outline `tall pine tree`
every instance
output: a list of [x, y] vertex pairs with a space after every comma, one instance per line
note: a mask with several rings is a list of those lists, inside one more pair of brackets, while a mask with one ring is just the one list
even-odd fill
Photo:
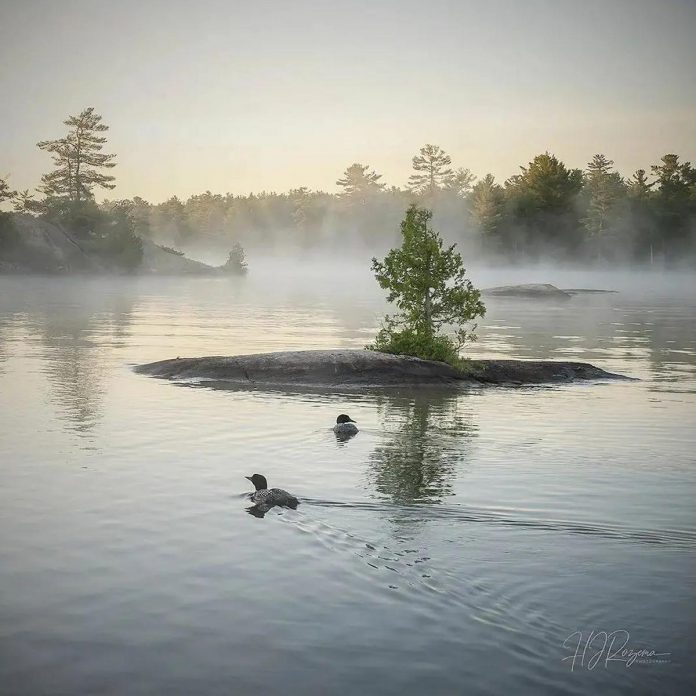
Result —
[[474, 185], [470, 200], [471, 211], [480, 228], [485, 243], [490, 249], [495, 249], [500, 240], [498, 239], [504, 211], [505, 201], [505, 196], [503, 188], [495, 182], [493, 175], [489, 173]]
[[596, 255], [600, 257], [607, 238], [613, 231], [613, 227], [617, 221], [617, 205], [625, 193], [625, 185], [620, 175], [612, 169], [614, 162], [601, 154], [596, 154], [588, 164], [585, 176], [585, 188], [589, 196], [586, 216], [582, 221], [594, 246]]
[[462, 197], [466, 197], [472, 190], [472, 188], [477, 177], [467, 168], [459, 168], [450, 176], [445, 185], [448, 190]]
[[419, 155], [413, 156], [412, 165], [415, 172], [409, 179], [409, 186], [412, 192], [428, 197], [434, 197], [440, 190], [448, 185], [454, 175], [451, 167], [451, 158], [439, 147], [427, 143], [420, 151]]
[[335, 182], [343, 189], [340, 196], [349, 201], [364, 204], [370, 196], [380, 192], [384, 189], [384, 184], [379, 182], [382, 176], [378, 174], [367, 165], [363, 165], [358, 163], [354, 163], [344, 171], [343, 177]]
[[651, 172], [656, 179], [653, 199], [663, 250], [670, 249], [668, 256], [675, 258], [690, 247], [691, 222], [696, 216], [696, 168], [691, 167], [690, 162], [680, 162], [677, 154], [665, 154], [659, 164], [651, 166]]
[[73, 202], [79, 202], [93, 198], [93, 189], [97, 187], [113, 189], [115, 178], [102, 170], [113, 168], [116, 164], [113, 160], [116, 155], [101, 153], [103, 146], [107, 139], [99, 134], [108, 130], [108, 126], [102, 123], [102, 117], [94, 112], [94, 107], [83, 110], [78, 116], [71, 116], [63, 123], [69, 127], [67, 135], [56, 140], [37, 142], [39, 148], [52, 154], [55, 167], [53, 171], [42, 176], [42, 185], [39, 189], [49, 197], [63, 198]]

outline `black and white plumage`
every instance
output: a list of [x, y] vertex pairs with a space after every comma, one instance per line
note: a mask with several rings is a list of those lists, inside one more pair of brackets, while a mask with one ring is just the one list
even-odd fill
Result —
[[251, 500], [259, 507], [268, 508], [278, 505], [295, 509], [300, 502], [295, 497], [283, 489], [275, 488], [268, 489], [266, 477], [260, 474], [253, 474], [255, 475], [245, 477], [253, 483], [256, 489], [250, 496]]
[[334, 425], [333, 430], [336, 434], [345, 435], [353, 435], [358, 433], [358, 428], [354, 421], [346, 414], [340, 414], [336, 420], [336, 425]]

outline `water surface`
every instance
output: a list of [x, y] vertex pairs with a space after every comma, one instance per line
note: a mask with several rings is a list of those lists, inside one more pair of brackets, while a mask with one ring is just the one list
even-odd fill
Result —
[[[219, 390], [174, 384], [133, 374], [131, 365], [169, 357], [308, 348], [361, 347], [373, 337], [385, 304], [365, 265], [252, 261], [248, 278], [91, 280], [0, 278], [0, 681], [2, 694], [304, 694], [687, 693], [694, 680], [695, 623], [696, 479], [696, 285], [689, 276], [560, 273], [552, 269], [471, 272], [478, 285], [550, 281], [565, 287], [614, 287], [618, 294], [577, 297], [564, 304], [500, 298], [490, 301], [472, 356], [587, 360], [640, 381], [441, 392], [308, 393]], [[571, 659], [578, 638], [594, 632], [628, 632], [627, 646], [669, 654], [656, 663], [588, 662], [603, 642], [595, 639], [583, 662]], [[298, 511], [274, 509], [262, 519], [247, 514], [246, 476], [257, 471], [303, 499]], [[329, 427], [341, 411], [358, 420], [362, 431], [350, 441], [338, 442]]]

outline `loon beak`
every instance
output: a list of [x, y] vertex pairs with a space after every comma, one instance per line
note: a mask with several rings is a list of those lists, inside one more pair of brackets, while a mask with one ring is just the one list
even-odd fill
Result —
[[243, 478], [249, 479], [247, 480], [252, 481], [252, 477], [250, 476], [246, 476]]

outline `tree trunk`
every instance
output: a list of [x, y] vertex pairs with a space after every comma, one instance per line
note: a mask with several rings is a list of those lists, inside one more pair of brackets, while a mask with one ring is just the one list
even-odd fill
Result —
[[428, 338], [432, 337], [433, 333], [432, 318], [431, 293], [431, 258], [429, 252], [426, 258], [426, 275], [428, 284], [426, 289], [424, 301], [424, 325]]
[[426, 292], [424, 307], [424, 321], [428, 334], [431, 335], [432, 333], [431, 301], [430, 288]]
[[76, 167], [75, 176], [75, 192], [76, 196], [75, 199], [79, 204], [80, 198], [80, 161], [81, 153], [80, 130], [78, 126], [77, 133], [77, 142], [75, 150]]

